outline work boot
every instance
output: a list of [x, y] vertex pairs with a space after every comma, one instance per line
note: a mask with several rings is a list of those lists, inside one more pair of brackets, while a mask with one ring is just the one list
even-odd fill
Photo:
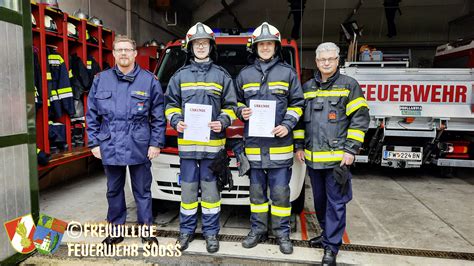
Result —
[[323, 236], [321, 235], [318, 236], [313, 238], [308, 241], [310, 247], [315, 248], [322, 248]]
[[252, 248], [258, 245], [258, 243], [262, 243], [266, 241], [268, 237], [266, 234], [257, 234], [252, 231], [251, 230], [245, 239], [242, 243], [242, 246], [245, 248]]
[[180, 244], [179, 250], [182, 251], [186, 250], [188, 248], [190, 241], [191, 243], [194, 239], [194, 234], [190, 234], [180, 233], [179, 237], [178, 238], [177, 243]]
[[124, 237], [113, 237], [109, 236], [103, 240], [102, 243], [109, 245], [114, 245], [120, 243], [124, 240]]
[[280, 251], [284, 254], [292, 254], [293, 252], [293, 245], [289, 237], [287, 236], [283, 236], [285, 237], [281, 237], [277, 238], [277, 243], [278, 241]]
[[324, 256], [323, 256], [321, 265], [326, 266], [336, 266], [336, 258], [337, 254], [332, 251], [329, 247], [326, 247], [324, 252]]
[[148, 243], [149, 246], [153, 246], [151, 245], [155, 244], [158, 246], [159, 245], [158, 241], [156, 237], [142, 237], [142, 243]]
[[216, 235], [208, 235], [210, 236], [205, 236], [206, 244], [206, 248], [209, 253], [214, 253], [218, 251], [219, 249], [219, 242]]

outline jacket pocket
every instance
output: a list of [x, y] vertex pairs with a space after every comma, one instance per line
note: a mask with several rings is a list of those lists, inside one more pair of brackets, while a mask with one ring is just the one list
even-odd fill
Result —
[[151, 134], [150, 131], [150, 127], [145, 124], [139, 123], [141, 124], [136, 124], [133, 128], [133, 130], [132, 135], [135, 140], [142, 141], [149, 141], [150, 139]]
[[254, 97], [257, 93], [257, 91], [255, 90], [246, 90], [248, 91], [244, 91], [244, 98], [246, 99], [250, 99]]
[[149, 108], [150, 103], [149, 102], [150, 97], [148, 96], [136, 94], [131, 94], [131, 110], [132, 108], [131, 114], [135, 116], [145, 116], [148, 114]]
[[97, 135], [97, 139], [101, 142], [102, 142], [110, 138], [111, 137], [111, 133], [109, 132], [101, 132]]
[[97, 110], [99, 115], [102, 115], [110, 113], [113, 108], [113, 102], [111, 101], [112, 93], [111, 91], [98, 91], [97, 93], [96, 91], [95, 97], [97, 100]]

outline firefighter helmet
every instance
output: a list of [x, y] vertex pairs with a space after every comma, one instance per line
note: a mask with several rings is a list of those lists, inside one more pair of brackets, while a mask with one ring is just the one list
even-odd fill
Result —
[[95, 25], [100, 26], [104, 25], [103, 24], [102, 20], [97, 17], [93, 16], [88, 20], [88, 21]]
[[215, 42], [214, 32], [211, 29], [211, 28], [204, 24], [200, 22], [197, 23], [197, 24], [191, 27], [188, 31], [186, 35], [185, 46], [188, 47], [189, 43], [197, 39], [209, 39], [213, 42]]
[[59, 9], [58, 1], [56, 0], [42, 0], [41, 3], [45, 4], [45, 5], [55, 9]]
[[51, 16], [47, 15], [44, 16], [45, 22], [45, 29], [49, 31], [52, 31], [57, 32], [58, 30], [56, 23], [52, 18]]
[[271, 25], [266, 22], [263, 22], [260, 26], [256, 28], [252, 34], [251, 39], [252, 45], [259, 42], [264, 41], [274, 41], [280, 43], [281, 43], [281, 37], [280, 33], [277, 28]]
[[75, 25], [70, 22], [68, 22], [67, 25], [67, 35], [70, 37], [78, 38], [79, 37], [78, 33], [77, 28]]
[[79, 9], [77, 10], [73, 13], [74, 18], [75, 17], [81, 19], [87, 19], [90, 17], [80, 9]]
[[149, 41], [149, 46], [154, 46], [155, 47], [159, 46], [158, 41], [155, 39], [153, 39]]
[[31, 18], [32, 24], [34, 27], [38, 27], [37, 26], [36, 20], [33, 14], [31, 14]]

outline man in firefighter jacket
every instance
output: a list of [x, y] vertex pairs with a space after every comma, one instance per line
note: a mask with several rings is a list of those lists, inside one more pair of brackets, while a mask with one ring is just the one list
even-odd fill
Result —
[[[267, 238], [268, 224], [268, 214], [270, 209], [273, 233], [277, 239], [282, 253], [290, 255], [293, 251], [293, 247], [289, 237], [290, 233], [290, 221], [291, 209], [289, 184], [294, 151], [292, 131], [302, 114], [303, 101], [303, 95], [296, 71], [281, 59], [281, 39], [279, 31], [271, 25], [265, 22], [253, 32], [251, 42], [252, 53], [256, 58], [253, 64], [242, 69], [236, 80], [238, 103], [238, 118], [245, 122], [244, 137], [246, 155], [250, 163], [250, 174], [251, 230], [242, 244], [244, 248], [252, 248]], [[249, 104], [251, 100], [264, 100], [276, 102], [275, 126], [272, 132], [274, 136], [269, 138], [249, 136], [249, 121], [252, 111]], [[267, 186], [270, 186], [271, 210], [267, 195]]]
[[[213, 253], [218, 251], [219, 245], [217, 238], [220, 228], [219, 221], [221, 200], [215, 176], [209, 167], [220, 150], [224, 148], [225, 142], [225, 130], [236, 117], [234, 112], [236, 108], [236, 99], [234, 86], [230, 75], [221, 67], [214, 64], [216, 49], [214, 33], [209, 27], [201, 23], [197, 23], [186, 33], [185, 48], [190, 59], [188, 64], [179, 69], [172, 77], [169, 82], [165, 97], [166, 107], [165, 113], [170, 125], [178, 131], [178, 146], [180, 161], [181, 201], [180, 214], [180, 235], [178, 239], [181, 250], [185, 250], [193, 239], [197, 224], [198, 198], [199, 188], [201, 192], [202, 230], [206, 240], [206, 247], [208, 252]], [[183, 132], [186, 127], [184, 113], [186, 103], [212, 105], [212, 118], [209, 124], [210, 136], [210, 142], [201, 142], [183, 139]]]
[[[124, 191], [126, 169], [127, 165], [131, 176], [132, 189], [137, 207], [138, 224], [151, 225], [153, 221], [151, 205], [151, 160], [160, 155], [160, 148], [164, 147], [164, 137], [166, 121], [164, 115], [164, 97], [160, 84], [155, 76], [150, 72], [139, 67], [134, 61], [137, 54], [135, 41], [120, 35], [115, 38], [113, 45], [113, 54], [116, 64], [113, 68], [102, 72], [95, 76], [88, 98], [88, 108], [86, 116], [88, 127], [89, 146], [94, 156], [102, 160], [107, 178], [107, 192], [108, 208], [107, 221], [114, 225], [124, 225], [127, 215]], [[116, 244], [123, 241], [123, 237], [109, 236], [103, 242], [107, 244]], [[141, 240], [150, 244], [158, 243], [156, 237], [145, 237]]]
[[353, 163], [355, 156], [361, 147], [370, 122], [368, 106], [358, 82], [350, 77], [340, 74], [338, 69], [339, 57], [339, 48], [333, 43], [321, 43], [316, 50], [316, 63], [318, 70], [313, 78], [303, 85], [305, 104], [303, 119], [299, 122], [303, 129], [297, 129], [305, 138], [296, 140], [297, 157], [301, 162], [305, 161], [312, 184], [314, 203], [317, 217], [320, 225], [323, 230], [322, 235], [310, 240], [310, 245], [314, 247], [323, 246], [325, 250], [322, 264], [335, 265], [337, 253], [341, 244], [346, 222], [346, 203], [352, 199], [351, 175], [347, 167]]

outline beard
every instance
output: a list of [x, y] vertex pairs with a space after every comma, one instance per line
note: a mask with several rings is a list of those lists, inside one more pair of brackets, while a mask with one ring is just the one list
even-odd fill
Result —
[[120, 58], [117, 63], [119, 66], [123, 67], [127, 67], [131, 65], [132, 63], [132, 61], [128, 58]]

